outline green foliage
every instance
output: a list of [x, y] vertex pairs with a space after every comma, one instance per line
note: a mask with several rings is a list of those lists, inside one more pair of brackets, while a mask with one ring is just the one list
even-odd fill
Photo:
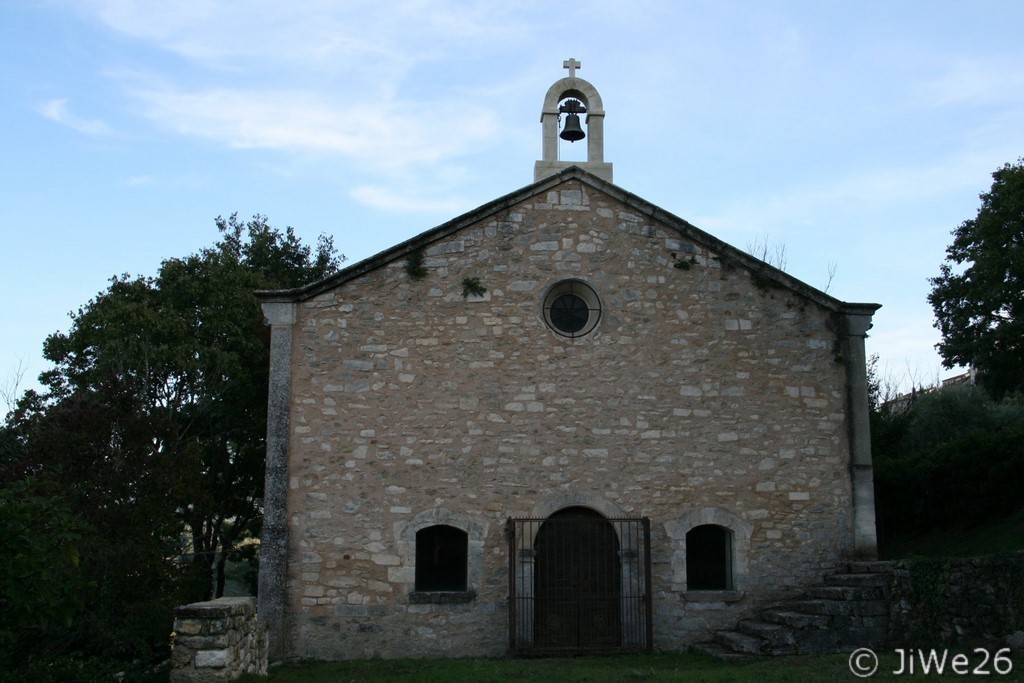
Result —
[[688, 270], [696, 263], [696, 258], [692, 256], [687, 257], [681, 257], [676, 259], [673, 264], [673, 267], [680, 270]]
[[50, 656], [32, 653], [16, 668], [5, 672], [5, 683], [49, 683], [113, 681], [118, 680], [120, 674], [124, 675], [123, 680], [133, 683], [147, 680], [167, 682], [166, 672], [162, 679], [141, 677], [134, 671], [128, 672], [124, 663], [113, 660], [81, 655], [69, 656]]
[[467, 277], [462, 280], [462, 297], [467, 298], [470, 296], [483, 296], [487, 290], [480, 282], [478, 278], [472, 277]]
[[895, 396], [883, 395], [882, 381], [878, 369], [879, 356], [873, 353], [867, 360], [867, 371], [870, 427], [873, 457], [877, 463], [900, 452], [902, 439], [908, 425], [908, 415], [903, 403], [890, 402]]
[[981, 195], [981, 206], [975, 218], [963, 222], [953, 233], [953, 242], [946, 248], [947, 262], [940, 266], [940, 276], [931, 279], [933, 288], [928, 298], [933, 308], [942, 339], [937, 347], [947, 367], [972, 365], [979, 370], [979, 379], [996, 397], [1024, 388], [1024, 158], [1013, 164], [1007, 164], [993, 173], [993, 183], [990, 191]]
[[83, 596], [84, 609], [63, 637], [63, 652], [83, 651], [105, 658], [145, 660], [165, 655], [172, 607], [222, 592], [224, 561], [243, 540], [255, 534], [261, 522], [269, 355], [267, 332], [254, 290], [288, 288], [326, 277], [340, 264], [330, 240], [322, 237], [315, 251], [301, 244], [291, 228], [278, 232], [261, 215], [244, 224], [234, 216], [216, 221], [223, 237], [212, 247], [186, 257], [164, 260], [156, 277], [114, 277], [109, 287], [73, 314], [71, 329], [49, 336], [43, 354], [55, 367], [40, 378], [47, 390], [42, 394], [26, 393], [0, 433], [0, 484], [33, 475], [61, 493], [75, 515], [94, 529], [89, 551], [81, 556], [82, 573], [92, 588]]
[[44, 644], [50, 634], [67, 629], [84, 605], [83, 596], [88, 587], [81, 566], [81, 557], [90, 535], [87, 525], [73, 513], [61, 498], [41, 496], [32, 481], [19, 481], [0, 489], [0, 668], [10, 667], [28, 651]]
[[872, 422], [876, 496], [879, 524], [884, 540], [895, 536], [921, 534], [932, 529], [974, 526], [1011, 515], [1024, 508], [1024, 489], [1018, 484], [1024, 477], [1024, 407], [1009, 401], [996, 402], [976, 387], [951, 387], [921, 395], [907, 412], [875, 412]]
[[428, 271], [423, 264], [424, 260], [424, 255], [422, 250], [418, 249], [411, 252], [407, 255], [404, 268], [406, 273], [414, 280], [420, 280], [426, 277]]
[[982, 388], [969, 385], [955, 385], [922, 396], [916, 403], [913, 410], [913, 419], [907, 424], [903, 440], [904, 449], [915, 452], [938, 447], [943, 444], [969, 437], [975, 433], [995, 433], [1015, 426], [1024, 430], [1024, 410], [1011, 404], [994, 401]]
[[152, 450], [154, 431], [164, 426], [138, 411], [131, 398], [100, 385], [94, 391], [77, 391], [31, 416], [26, 427], [26, 460], [49, 491], [60, 491], [73, 513], [93, 529], [86, 551], [81, 554], [82, 571], [91, 588], [83, 594], [84, 609], [70, 629], [61, 635], [64, 649], [88, 651], [103, 658], [146, 659], [157, 655], [166, 645], [167, 621], [174, 603], [202, 598], [206, 591], [195, 587], [193, 567], [175, 562], [173, 558], [181, 552], [181, 523], [177, 512], [188, 496], [184, 464]]

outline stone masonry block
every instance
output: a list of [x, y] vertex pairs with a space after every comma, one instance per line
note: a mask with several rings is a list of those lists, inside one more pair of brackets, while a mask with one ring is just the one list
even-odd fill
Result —
[[203, 623], [202, 621], [195, 619], [182, 619], [175, 621], [174, 628], [175, 632], [180, 635], [197, 635], [202, 631]]
[[232, 660], [232, 652], [226, 648], [221, 650], [205, 650], [197, 652], [195, 656], [195, 664], [196, 668], [225, 668]]

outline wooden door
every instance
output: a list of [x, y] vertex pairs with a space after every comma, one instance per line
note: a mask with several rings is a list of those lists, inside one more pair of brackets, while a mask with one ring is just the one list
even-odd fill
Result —
[[621, 576], [619, 542], [613, 526], [600, 514], [586, 508], [573, 507], [561, 510], [548, 517], [539, 528], [535, 544], [536, 556], [535, 584], [536, 616], [534, 624], [534, 646], [544, 650], [582, 650], [616, 648], [621, 644], [620, 625]]

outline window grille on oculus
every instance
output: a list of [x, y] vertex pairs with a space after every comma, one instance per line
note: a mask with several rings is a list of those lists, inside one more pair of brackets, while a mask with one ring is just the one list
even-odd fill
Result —
[[597, 326], [602, 314], [600, 301], [596, 293], [591, 287], [579, 280], [564, 280], [551, 287], [544, 299], [543, 312], [545, 321], [555, 332], [566, 337], [575, 338], [588, 334]]

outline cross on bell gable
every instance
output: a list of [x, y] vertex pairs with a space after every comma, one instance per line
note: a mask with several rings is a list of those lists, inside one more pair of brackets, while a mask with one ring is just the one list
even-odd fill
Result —
[[582, 67], [582, 63], [574, 58], [570, 58], [567, 60], [563, 61], [563, 68], [568, 69], [570, 78], [576, 78], [575, 74], [576, 70]]

